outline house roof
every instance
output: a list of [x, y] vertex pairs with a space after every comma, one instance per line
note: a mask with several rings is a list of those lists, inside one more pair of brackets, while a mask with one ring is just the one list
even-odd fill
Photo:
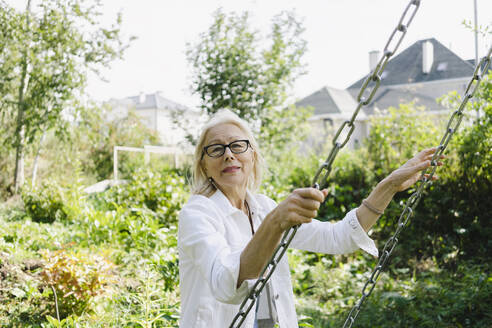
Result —
[[[469, 62], [460, 58], [434, 38], [422, 40], [416, 42], [389, 61], [382, 76], [381, 86], [397, 85], [432, 81], [465, 77], [470, 77], [473, 73], [473, 65]], [[429, 40], [433, 46], [433, 53], [434, 57], [432, 66], [429, 73], [423, 73], [422, 65], [423, 59], [423, 48], [422, 44]], [[349, 89], [360, 89], [367, 76], [367, 75], [347, 88]]]
[[[438, 104], [437, 99], [447, 94], [452, 91], [455, 91], [462, 95], [469, 81], [470, 77], [464, 77], [464, 78], [436, 81], [424, 83], [417, 83], [405, 85], [393, 86], [383, 86], [379, 89], [371, 103], [367, 106], [363, 107], [363, 111], [368, 115], [372, 115], [376, 108], [380, 109], [385, 109], [391, 106], [396, 107], [401, 103], [405, 103], [414, 102], [416, 106], [424, 106], [428, 109], [433, 110], [444, 110], [448, 109]], [[349, 93], [356, 99], [359, 89], [348, 89]]]
[[[396, 107], [401, 103], [414, 102], [416, 106], [423, 106], [431, 110], [442, 110], [446, 108], [437, 103], [436, 99], [452, 91], [463, 92], [474, 70], [474, 60], [463, 60], [435, 39], [431, 38], [416, 42], [389, 61], [383, 74], [380, 89], [370, 104], [362, 108], [362, 113], [366, 115], [372, 115], [376, 109], [385, 109], [391, 106]], [[345, 90], [341, 90], [328, 87], [324, 87], [296, 103], [297, 106], [314, 106], [314, 117], [321, 116], [343, 117], [351, 114], [357, 106], [356, 101], [360, 87], [367, 77], [363, 77]], [[428, 41], [432, 44], [433, 61], [429, 73], [423, 73], [423, 43]], [[373, 86], [369, 85], [368, 92]]]
[[465, 61], [467, 62], [473, 66], [474, 68], [476, 64], [475, 63], [475, 59], [469, 59]]
[[301, 107], [306, 107], [310, 106], [314, 108], [314, 115], [333, 114], [337, 114], [352, 113], [357, 104], [348, 91], [333, 88], [325, 86], [307, 97], [296, 103], [296, 106]]
[[126, 99], [130, 101], [134, 105], [136, 110], [151, 109], [162, 109], [181, 110], [185, 110], [189, 109], [185, 106], [168, 99], [161, 96], [159, 92], [151, 94], [144, 94], [136, 96], [127, 97]]
[[[476, 64], [475, 59], [467, 59], [469, 60], [465, 60], [469, 63], [475, 68], [475, 62]], [[489, 65], [489, 67], [488, 72], [492, 71], [492, 65]], [[479, 62], [484, 58], [486, 57], [481, 57], [480, 59], [479, 57]], [[482, 69], [484, 68], [482, 64]]]

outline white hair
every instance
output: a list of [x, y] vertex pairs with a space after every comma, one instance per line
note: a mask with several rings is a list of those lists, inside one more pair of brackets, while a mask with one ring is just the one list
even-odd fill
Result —
[[203, 195], [207, 197], [211, 196], [216, 191], [216, 186], [209, 181], [209, 177], [206, 175], [202, 162], [205, 143], [207, 134], [210, 129], [221, 124], [232, 124], [238, 127], [241, 131], [245, 133], [251, 146], [253, 153], [253, 168], [252, 173], [247, 180], [247, 186], [249, 190], [256, 191], [260, 186], [262, 178], [262, 173], [264, 166], [264, 161], [259, 149], [258, 144], [247, 122], [228, 109], [222, 109], [215, 113], [211, 118], [204, 126], [195, 149], [192, 170], [192, 193]]

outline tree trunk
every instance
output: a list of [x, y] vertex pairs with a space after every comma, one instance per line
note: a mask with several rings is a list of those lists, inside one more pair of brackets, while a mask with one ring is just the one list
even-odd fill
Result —
[[43, 131], [43, 133], [40, 139], [37, 150], [33, 166], [32, 179], [31, 183], [32, 187], [35, 187], [36, 183], [37, 172], [38, 168], [38, 164], [40, 152], [43, 143], [46, 135], [46, 128], [44, 128]]
[[[24, 96], [27, 89], [29, 77], [27, 69], [28, 65], [27, 59], [28, 57], [27, 50], [29, 46], [29, 40], [27, 40], [24, 51], [23, 56], [21, 76], [21, 82], [19, 87], [18, 100], [18, 109], [16, 129], [16, 140], [15, 144], [16, 150], [16, 157], [14, 179], [14, 193], [17, 194], [20, 188], [24, 183], [24, 140], [25, 128], [23, 118], [25, 109]], [[29, 19], [31, 0], [28, 0], [26, 10], [26, 15], [27, 27], [29, 30]]]
[[[17, 133], [16, 159], [15, 167], [14, 182], [14, 194], [17, 194], [20, 188], [24, 183], [25, 178], [24, 175], [24, 151], [23, 147], [24, 137], [24, 127], [20, 125], [20, 130], [15, 133]], [[18, 116], [18, 122], [20, 117], [22, 120], [22, 111], [23, 110], [19, 109]], [[19, 122], [17, 125], [19, 129]]]

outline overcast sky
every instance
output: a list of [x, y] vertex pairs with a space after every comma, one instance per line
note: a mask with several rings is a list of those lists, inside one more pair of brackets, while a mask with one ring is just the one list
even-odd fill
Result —
[[[165, 97], [188, 106], [198, 105], [197, 99], [190, 94], [190, 70], [185, 58], [186, 42], [196, 43], [199, 34], [205, 31], [212, 22], [212, 13], [221, 6], [225, 11], [251, 11], [253, 25], [264, 33], [268, 33], [271, 18], [280, 11], [295, 9], [298, 15], [303, 18], [306, 30], [304, 36], [308, 43], [308, 51], [305, 56], [308, 74], [300, 78], [292, 91], [294, 97], [301, 98], [326, 85], [337, 88], [345, 88], [368, 72], [368, 51], [382, 50], [409, 0], [205, 0], [102, 0], [104, 7], [103, 21], [109, 23], [120, 10], [123, 14], [123, 31], [125, 35], [133, 35], [138, 38], [128, 50], [123, 61], [114, 62], [111, 69], [103, 73], [110, 83], [103, 82], [94, 77], [89, 78], [88, 92], [95, 100], [106, 100], [110, 98], [120, 98], [160, 90]], [[473, 20], [474, 15], [473, 6], [474, 0], [422, 0], [420, 8], [398, 52], [419, 40], [434, 37], [464, 59], [475, 58], [474, 34], [461, 23], [465, 20]], [[492, 0], [477, 0], [479, 25], [492, 25]], [[486, 37], [479, 36], [479, 55], [483, 56], [492, 42], [490, 34]], [[24, 4], [26, 0], [7, 0], [17, 5]]]

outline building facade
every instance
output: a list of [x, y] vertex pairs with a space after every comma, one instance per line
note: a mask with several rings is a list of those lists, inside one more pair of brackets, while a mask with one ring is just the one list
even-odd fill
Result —
[[156, 92], [151, 94], [147, 94], [141, 93], [140, 95], [119, 99], [111, 99], [108, 103], [112, 109], [111, 114], [114, 117], [123, 117], [127, 115], [129, 111], [133, 111], [141, 120], [144, 125], [158, 134], [162, 146], [171, 146], [169, 147], [183, 146], [187, 144], [185, 136], [185, 132], [175, 121], [177, 116], [184, 121], [200, 121], [200, 117], [199, 113], [185, 106], [168, 99], [164, 98], [160, 92]]

